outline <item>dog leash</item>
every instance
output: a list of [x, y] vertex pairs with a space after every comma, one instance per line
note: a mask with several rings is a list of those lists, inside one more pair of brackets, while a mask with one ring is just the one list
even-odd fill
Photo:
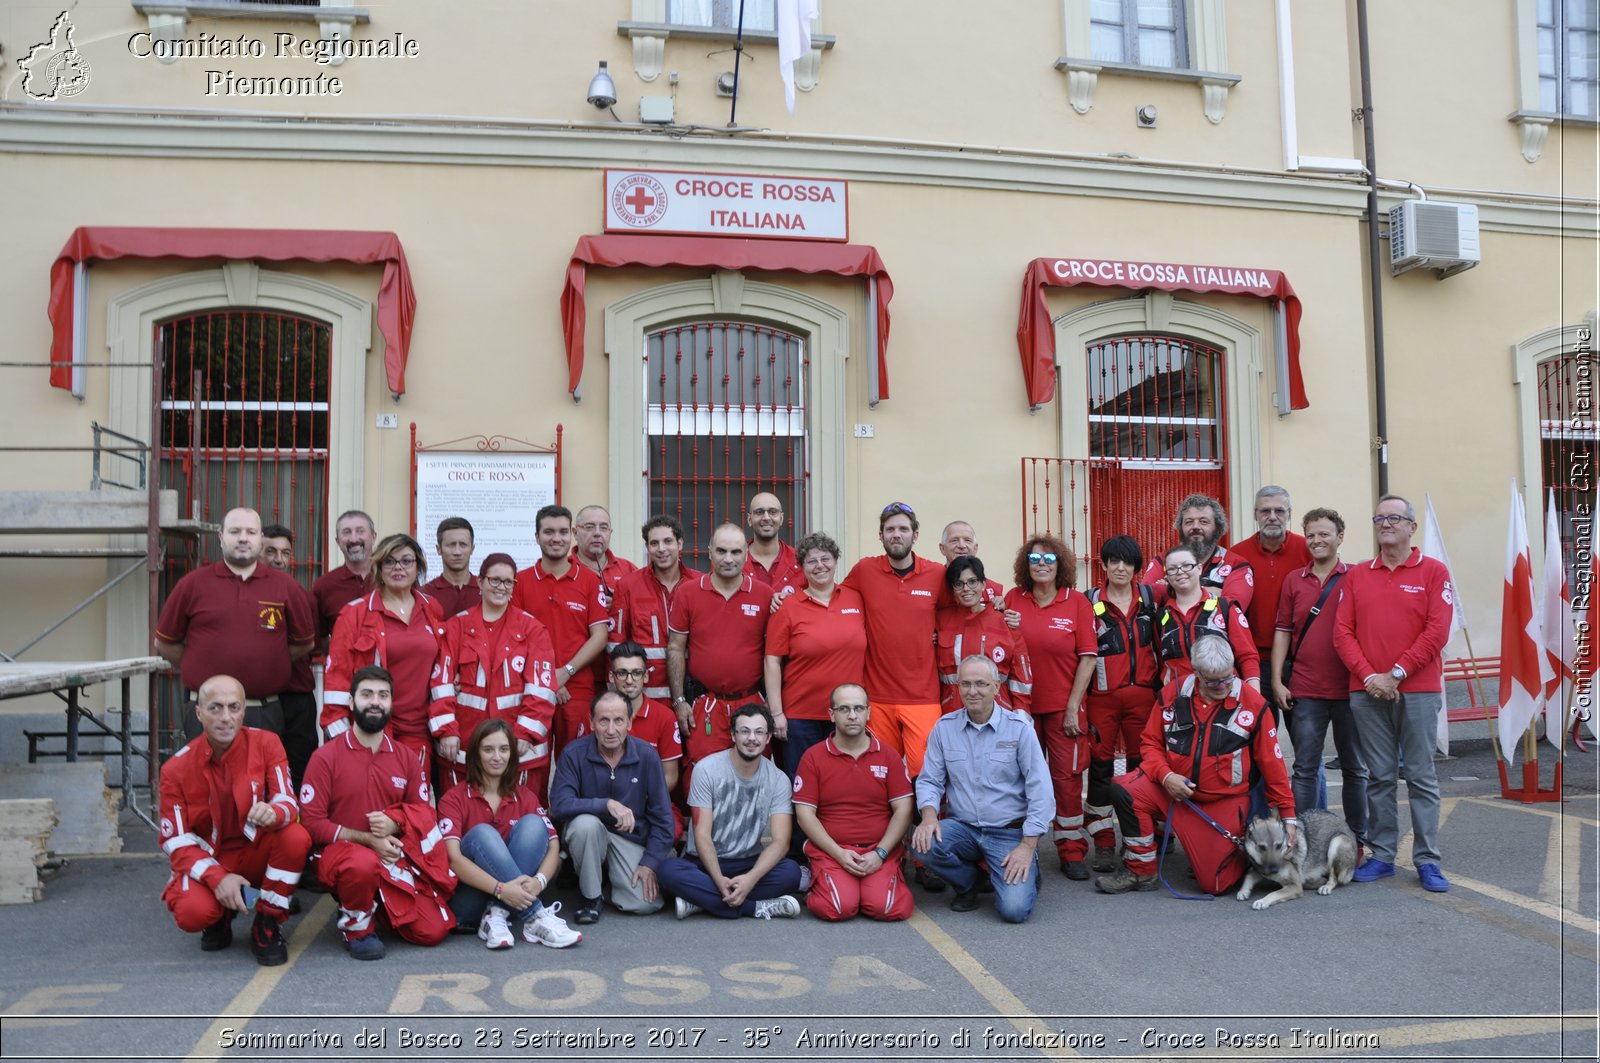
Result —
[[[1173, 813], [1180, 800], [1175, 798], [1170, 803], [1164, 826], [1158, 863], [1158, 877], [1160, 882], [1175, 898], [1183, 900], [1216, 900], [1216, 895], [1205, 893], [1194, 895], [1184, 894], [1175, 889], [1165, 877], [1164, 866], [1172, 830]], [[1190, 799], [1182, 799], [1182, 803], [1188, 807], [1210, 826], [1237, 848], [1242, 847], [1242, 839], [1225, 828], [1201, 809]]]

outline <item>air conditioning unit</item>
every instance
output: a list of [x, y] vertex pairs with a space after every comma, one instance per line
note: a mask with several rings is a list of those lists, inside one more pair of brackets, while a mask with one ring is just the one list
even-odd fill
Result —
[[1481, 260], [1477, 206], [1471, 204], [1445, 203], [1420, 200], [1408, 200], [1391, 209], [1389, 217], [1389, 229], [1392, 275], [1396, 276], [1417, 268], [1431, 268], [1437, 270], [1441, 279], [1478, 265]]

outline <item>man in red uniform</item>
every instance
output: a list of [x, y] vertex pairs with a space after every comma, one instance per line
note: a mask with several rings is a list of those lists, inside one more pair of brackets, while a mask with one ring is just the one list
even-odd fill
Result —
[[905, 757], [910, 775], [920, 774], [928, 735], [941, 714], [934, 636], [936, 613], [944, 588], [944, 564], [921, 559], [913, 553], [920, 525], [911, 506], [895, 501], [881, 511], [879, 537], [886, 553], [860, 559], [842, 583], [862, 596], [865, 605], [868, 640], [865, 683], [871, 699], [875, 736]]
[[[957, 520], [947, 524], [942, 531], [938, 549], [947, 567], [959, 556], [978, 557], [979, 548], [974, 527], [969, 522]], [[1003, 585], [992, 579], [985, 578], [983, 601], [991, 606], [1003, 599], [1005, 592]]]
[[219, 674], [201, 685], [196, 711], [202, 733], [165, 763], [161, 770], [159, 808], [162, 847], [170, 859], [172, 874], [162, 896], [181, 930], [200, 933], [203, 951], [218, 951], [231, 945], [233, 917], [251, 905], [243, 890], [258, 887], [251, 936], [251, 950], [262, 966], [282, 965], [288, 958], [281, 930], [312, 843], [300, 822], [283, 747], [272, 733], [244, 726], [244, 687], [233, 677]]
[[344, 606], [370, 589], [369, 582], [372, 552], [377, 540], [374, 523], [369, 515], [359, 510], [351, 510], [340, 515], [335, 524], [336, 542], [346, 562], [318, 578], [311, 588], [317, 604], [319, 651], [325, 651], [336, 620]]
[[909, 918], [915, 903], [901, 870], [904, 841], [911, 820], [913, 789], [902, 758], [882, 745], [869, 731], [870, 706], [865, 688], [851, 682], [836, 687], [829, 696], [835, 733], [807, 750], [793, 779], [795, 820], [807, 838], [804, 850], [811, 863], [813, 883], [805, 903], [815, 916], [826, 921], [840, 921], [861, 914], [876, 920], [895, 921]]
[[[302, 779], [305, 767], [318, 744], [318, 707], [315, 693], [316, 685], [310, 653], [292, 659], [290, 682], [279, 695], [284, 722], [283, 743], [296, 791]], [[292, 530], [282, 524], [270, 524], [263, 527], [263, 545], [262, 560], [269, 566], [293, 577], [292, 571], [294, 547]], [[316, 616], [316, 605], [308, 590], [300, 588], [305, 607], [311, 615]]]
[[383, 668], [370, 664], [352, 675], [352, 727], [321, 746], [313, 756], [300, 794], [303, 822], [318, 850], [318, 878], [339, 899], [339, 927], [351, 956], [359, 960], [381, 960], [386, 950], [373, 921], [381, 901], [392, 929], [404, 939], [423, 946], [442, 942], [456, 920], [445, 905], [456, 883], [431, 804], [431, 795], [418, 758], [385, 733], [390, 716], [392, 680]]
[[750, 498], [747, 509], [747, 518], [751, 536], [747, 544], [748, 554], [744, 571], [775, 592], [780, 592], [788, 588], [798, 590], [806, 585], [806, 578], [794, 548], [778, 537], [784, 526], [785, 515], [780, 501], [775, 494], [760, 492]]
[[[1253, 582], [1252, 595], [1244, 611], [1262, 662], [1270, 662], [1278, 604], [1283, 584], [1288, 575], [1311, 565], [1311, 556], [1304, 537], [1290, 530], [1292, 503], [1288, 490], [1276, 485], [1265, 485], [1256, 492], [1254, 514], [1259, 529], [1256, 534], [1232, 547], [1230, 552], [1249, 563]], [[1278, 714], [1281, 723], [1283, 710], [1270, 683], [1264, 683], [1260, 690]]]
[[[599, 576], [608, 610], [621, 581], [639, 567], [627, 559], [617, 557], [610, 548], [613, 530], [609, 513], [603, 506], [589, 505], [579, 510], [576, 516], [576, 543], [572, 556], [573, 560], [589, 568]], [[604, 672], [604, 657], [598, 659]]]
[[[155, 630], [157, 651], [180, 670], [181, 681], [192, 698], [202, 682], [215, 675], [232, 675], [244, 686], [246, 697], [246, 725], [284, 734], [284, 715], [279, 695], [292, 684], [293, 661], [310, 653], [316, 635], [315, 622], [302, 588], [289, 575], [261, 562], [263, 538], [260, 516], [254, 509], [235, 508], [224, 516], [220, 532], [223, 560], [189, 572], [173, 588], [163, 608]], [[185, 734], [198, 724], [185, 716]]]
[[1401, 767], [1396, 751], [1403, 754], [1413, 841], [1412, 858], [1423, 889], [1445, 893], [1451, 886], [1441, 870], [1437, 839], [1440, 816], [1440, 795], [1434, 759], [1438, 712], [1443, 711], [1442, 652], [1449, 636], [1454, 594], [1447, 567], [1410, 544], [1417, 528], [1414, 508], [1404, 497], [1388, 494], [1380, 500], [1373, 521], [1379, 549], [1373, 561], [1349, 567], [1335, 627], [1335, 648], [1349, 671], [1350, 704], [1364, 761], [1370, 773], [1368, 839], [1370, 856], [1355, 872], [1354, 881], [1368, 882], [1394, 875], [1399, 839], [1397, 785]]
[[584, 731], [595, 690], [595, 677], [590, 665], [603, 653], [610, 627], [600, 578], [589, 568], [572, 560], [572, 513], [563, 506], [546, 505], [536, 514], [536, 533], [542, 556], [535, 564], [519, 573], [512, 605], [534, 615], [549, 631], [555, 650], [556, 712], [552, 762], [559, 759], [561, 749]]
[[[1253, 574], [1246, 560], [1219, 545], [1228, 532], [1229, 522], [1225, 511], [1217, 499], [1194, 493], [1183, 500], [1173, 526], [1179, 533], [1181, 542], [1191, 547], [1202, 566], [1199, 582], [1208, 595], [1225, 597], [1237, 603], [1241, 610], [1248, 609], [1253, 591]], [[1163, 560], [1159, 557], [1151, 561], [1141, 581], [1158, 588], [1158, 597], [1165, 595]]]
[[684, 535], [683, 527], [676, 518], [666, 515], [655, 515], [641, 528], [649, 564], [622, 581], [612, 602], [610, 643], [614, 647], [624, 642], [634, 642], [646, 649], [648, 674], [644, 694], [655, 700], [669, 702], [671, 697], [666, 675], [666, 648], [670, 611], [679, 591], [704, 574], [681, 564]]
[[[684, 587], [673, 606], [670, 618], [667, 656], [669, 689], [691, 763], [732, 747], [731, 716], [739, 706], [753, 702], [765, 705], [760, 689], [763, 672], [765, 637], [772, 590], [743, 572], [747, 546], [741, 529], [730, 523], [715, 528], [708, 543], [713, 571]], [[776, 737], [786, 735], [785, 720], [774, 718]]]
[[1293, 797], [1277, 737], [1277, 727], [1262, 696], [1235, 676], [1232, 649], [1224, 639], [1203, 638], [1193, 645], [1191, 674], [1163, 688], [1144, 734], [1140, 769], [1114, 778], [1110, 790], [1126, 843], [1124, 866], [1096, 880], [1097, 889], [1110, 894], [1157, 887], [1157, 821], [1168, 821], [1202, 889], [1214, 895], [1229, 891], [1242, 879], [1248, 864], [1241, 850], [1200, 816], [1200, 812], [1236, 836], [1243, 832], [1247, 817], [1252, 767], [1260, 769], [1268, 799], [1287, 824], [1287, 845], [1292, 851], [1298, 829]]
[[470, 569], [475, 546], [474, 528], [466, 518], [457, 516], [444, 518], [439, 524], [436, 533], [436, 548], [441, 560], [442, 574], [422, 586], [422, 591], [438, 601], [442, 617], [446, 620], [482, 601], [479, 581]]

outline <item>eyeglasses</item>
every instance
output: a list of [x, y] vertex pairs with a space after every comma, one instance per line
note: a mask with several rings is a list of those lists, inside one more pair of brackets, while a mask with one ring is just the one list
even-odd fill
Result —
[[764, 728], [758, 729], [740, 728], [732, 731], [733, 737], [737, 739], [758, 739], [767, 737], [768, 731]]
[[387, 568], [410, 568], [414, 567], [418, 564], [418, 560], [415, 556], [407, 557], [398, 557], [392, 556], [384, 559], [382, 563], [382, 567]]
[[1192, 571], [1199, 567], [1197, 563], [1166, 564], [1164, 571], [1171, 574], [1184, 574]]
[[615, 678], [622, 679], [640, 679], [646, 677], [648, 673], [645, 669], [613, 669], [612, 673]]
[[893, 502], [886, 506], [882, 511], [880, 515], [880, 521], [885, 520], [894, 515], [902, 514], [915, 519], [915, 513], [912, 507], [902, 502]]
[[1403, 523], [1408, 523], [1411, 519], [1401, 514], [1381, 514], [1373, 517], [1372, 520], [1373, 525], [1379, 527], [1393, 527]]
[[1027, 559], [1030, 565], [1047, 564], [1053, 564], [1057, 562], [1058, 558], [1056, 553], [1052, 552], [1031, 552], [1027, 555]]
[[1212, 688], [1219, 688], [1232, 685], [1233, 680], [1233, 676], [1229, 675], [1215, 678], [1197, 674], [1197, 679], [1201, 685]]
[[835, 714], [847, 716], [854, 716], [865, 715], [869, 710], [869, 705], [848, 704], [844, 705], [839, 705], [831, 707], [831, 711]]
[[515, 584], [515, 578], [485, 578], [481, 581], [484, 586], [495, 589], [511, 589]]
[[586, 522], [577, 526], [578, 528], [585, 531], [610, 531], [611, 527], [608, 523]]
[[955, 590], [964, 590], [984, 587], [984, 580], [973, 578], [958, 580], [954, 585]]

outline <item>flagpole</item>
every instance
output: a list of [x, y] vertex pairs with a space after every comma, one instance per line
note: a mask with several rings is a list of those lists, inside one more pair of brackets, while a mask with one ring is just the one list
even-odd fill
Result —
[[743, 49], [742, 38], [742, 32], [745, 9], [744, 0], [740, 0], [734, 49], [736, 55], [733, 76], [733, 87], [729, 126], [730, 130], [737, 127], [736, 117], [739, 89], [740, 67]]
[[[1498, 713], [1493, 717], [1486, 711], [1484, 718], [1490, 732], [1492, 750], [1497, 762], [1502, 759], [1495, 719]], [[1483, 690], [1480, 670], [1473, 668], [1471, 681], [1477, 689], [1479, 703], [1485, 706], [1487, 710], [1488, 704]], [[1472, 645], [1469, 629], [1463, 628], [1462, 633], [1465, 638], [1469, 659], [1476, 661], [1477, 657]]]

